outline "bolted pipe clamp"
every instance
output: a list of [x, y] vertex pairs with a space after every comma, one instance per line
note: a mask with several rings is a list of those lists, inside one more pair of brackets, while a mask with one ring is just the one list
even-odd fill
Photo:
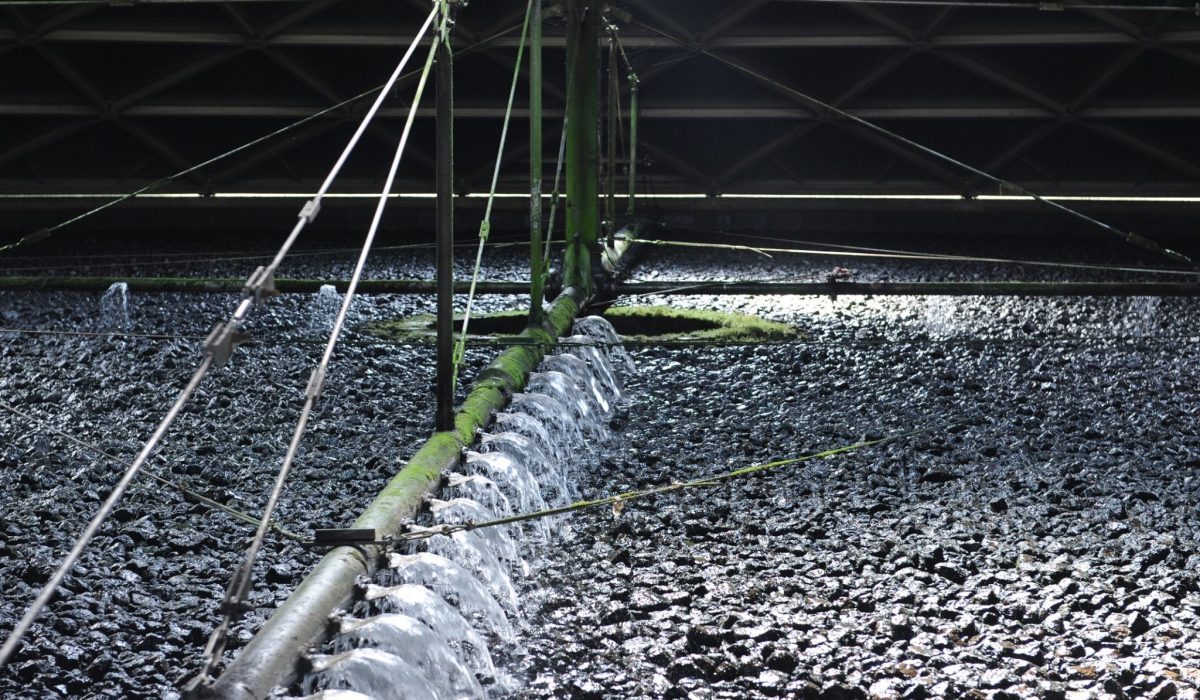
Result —
[[319, 199], [314, 198], [314, 199], [307, 201], [303, 206], [299, 214], [299, 218], [304, 219], [307, 224], [311, 224], [316, 218], [320, 211], [321, 207]]
[[218, 323], [212, 329], [203, 344], [203, 353], [212, 357], [214, 368], [220, 368], [225, 365], [238, 345], [250, 338], [250, 334], [239, 331], [234, 325]]
[[253, 297], [257, 305], [261, 305], [267, 297], [279, 296], [279, 292], [276, 287], [273, 269], [269, 269], [265, 266], [259, 266], [243, 285], [243, 294], [247, 297]]

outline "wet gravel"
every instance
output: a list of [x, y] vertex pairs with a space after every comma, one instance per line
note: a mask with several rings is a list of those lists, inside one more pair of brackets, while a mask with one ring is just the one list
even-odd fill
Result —
[[[647, 301], [744, 311], [797, 323], [810, 335], [806, 342], [776, 346], [636, 349], [641, 371], [626, 387], [630, 400], [608, 453], [581, 485], [586, 496], [670, 481], [954, 421], [958, 426], [702, 491], [628, 505], [623, 515], [577, 516], [572, 540], [532, 560], [522, 698], [714, 697], [1193, 697], [1200, 682], [1200, 559], [1195, 518], [1200, 464], [1194, 350], [1197, 306], [1193, 300], [683, 297]], [[128, 495], [11, 666], [0, 671], [0, 697], [164, 697], [195, 671], [220, 598], [250, 531], [143, 479]], [[256, 513], [285, 447], [319, 343], [322, 311], [311, 295], [281, 297], [255, 322], [256, 340], [204, 385], [151, 466], [167, 476]], [[432, 429], [431, 349], [380, 345], [351, 334], [335, 361], [327, 395], [278, 515], [293, 530], [346, 524]], [[5, 334], [0, 343], [0, 398], [52, 425], [128, 459], [194, 367], [198, 340]], [[9, 630], [120, 472], [120, 467], [6, 413], [0, 420], [0, 587], [0, 629]], [[129, 299], [130, 331], [197, 337], [234, 305], [233, 295], [144, 295]], [[106, 330], [97, 294], [2, 293], [0, 307], [5, 327]], [[265, 551], [256, 575], [255, 610], [233, 635], [236, 651], [316, 558], [278, 539]], [[727, 276], [727, 255], [677, 251], [668, 262], [650, 251], [634, 276], [685, 279], [701, 274]], [[433, 309], [428, 296], [377, 296], [356, 304], [355, 322]], [[239, 276], [248, 263], [225, 262], [175, 271]], [[500, 256], [488, 278], [519, 278], [519, 255]], [[997, 278], [990, 266], [955, 265], [956, 279]], [[770, 269], [771, 275], [817, 274], [825, 260]], [[398, 257], [391, 275], [422, 276], [424, 262]], [[488, 309], [519, 306], [519, 297], [488, 297]], [[341, 276], [315, 256], [310, 276]], [[480, 349], [468, 358], [476, 369], [494, 352]]]
[[[142, 476], [129, 491], [12, 662], [0, 672], [0, 698], [155, 698], [175, 696], [178, 685], [195, 673], [227, 582], [254, 530], [192, 501]], [[238, 301], [235, 295], [134, 294], [128, 298], [128, 319], [101, 316], [101, 294], [2, 292], [0, 300], [4, 328], [101, 332], [92, 336], [0, 332], [0, 399], [40, 421], [127, 460], [133, 457], [197, 365], [199, 343], [213, 321], [226, 316]], [[227, 367], [209, 376], [147, 468], [203, 494], [256, 516], [260, 511], [297, 419], [309, 373], [320, 355], [334, 309], [311, 294], [278, 297], [249, 325], [255, 339], [241, 347]], [[276, 515], [283, 526], [307, 536], [314, 527], [345, 527], [433, 429], [433, 348], [384, 344], [350, 331], [336, 353], [323, 397]], [[6, 637], [125, 467], [46, 431], [30, 420], [0, 410], [0, 591], [0, 626]], [[257, 566], [251, 612], [233, 633], [231, 653], [241, 647], [316, 560], [318, 556], [282, 538], [270, 537]], [[357, 299], [350, 323], [434, 311], [432, 296], [374, 296]], [[486, 348], [467, 351], [465, 377], [481, 369], [495, 352]], [[513, 309], [527, 300], [493, 295], [480, 301], [481, 310]], [[113, 330], [168, 336], [148, 338], [104, 334]]]
[[627, 506], [623, 515], [578, 516], [578, 538], [538, 563], [539, 596], [526, 662], [527, 698], [679, 697], [946, 698], [1194, 698], [1200, 681], [1200, 545], [1195, 516], [1200, 493], [1195, 340], [1165, 340], [1193, 333], [1198, 308], [1192, 300], [859, 299], [842, 301], [690, 296], [675, 303], [755, 312], [798, 324], [810, 334], [809, 342], [783, 346], [638, 350], [641, 372], [628, 388], [631, 401], [617, 447], [583, 485], [586, 496], [675, 481], [955, 421], [954, 427], [712, 488]]

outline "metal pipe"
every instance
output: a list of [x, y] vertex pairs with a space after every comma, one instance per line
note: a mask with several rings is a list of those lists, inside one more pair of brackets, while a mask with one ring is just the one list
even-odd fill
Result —
[[639, 81], [636, 75], [631, 72], [629, 76], [630, 84], [630, 125], [629, 158], [627, 170], [628, 186], [627, 226], [633, 226], [636, 215], [636, 187], [637, 165], [637, 150], [639, 109], [638, 105], [639, 91]]
[[568, 81], [567, 112], [569, 116], [566, 152], [566, 186], [567, 196], [566, 235], [567, 248], [563, 264], [565, 285], [583, 288], [590, 297], [593, 286], [592, 273], [592, 253], [597, 243], [598, 207], [598, 169], [599, 9], [595, 0], [567, 0], [567, 21], [568, 67], [572, 72]]
[[[453, 306], [454, 281], [453, 276], [454, 217], [453, 174], [453, 56], [450, 44], [450, 25], [448, 21], [443, 23], [441, 34], [437, 37], [439, 44], [437, 51], [437, 104], [438, 114], [436, 127], [437, 253], [437, 275], [436, 426], [439, 431], [447, 431], [453, 427], [454, 377], [453, 358], [454, 331]], [[448, 5], [443, 4], [444, 11], [449, 12]]]
[[607, 134], [605, 212], [606, 224], [605, 222], [606, 244], [611, 248], [614, 244], [614, 235], [616, 227], [616, 179], [617, 135], [620, 113], [619, 103], [618, 60], [615, 38], [610, 34], [609, 43], [607, 121]]
[[542, 0], [531, 0], [529, 53], [530, 109], [530, 254], [531, 267], [530, 288], [530, 323], [540, 326], [543, 316], [542, 306], [544, 297], [542, 197], [543, 161], [542, 136], [542, 91], [543, 73], [542, 50], [543, 45]]
[[[353, 523], [355, 529], [372, 529], [380, 537], [398, 533], [422, 506], [424, 497], [439, 485], [442, 473], [458, 468], [463, 448], [473, 443], [477, 431], [485, 427], [515, 392], [519, 391], [544, 354], [541, 346], [566, 333], [585, 300], [581, 289], [565, 289], [549, 309], [544, 327], [527, 329], [522, 336], [539, 342], [510, 348], [501, 354], [475, 384], [449, 430], [434, 434]], [[357, 547], [339, 547], [329, 552], [273, 615], [208, 691], [206, 697], [234, 700], [255, 700], [266, 697], [276, 686], [287, 686], [296, 679], [303, 654], [314, 645], [319, 645], [329, 632], [329, 616], [335, 609], [343, 609], [355, 599], [359, 577], [373, 575], [384, 553], [378, 546]]]
[[[513, 347], [500, 354], [488, 369], [481, 373], [453, 421], [451, 430], [435, 433], [352, 524], [355, 529], [372, 529], [380, 538], [399, 533], [423, 505], [425, 496], [436, 489], [443, 473], [459, 467], [463, 448], [474, 443], [476, 436], [507, 403], [512, 394], [520, 391], [543, 357], [544, 349], [570, 330], [572, 321], [589, 299], [586, 291], [575, 286], [564, 289], [547, 309], [541, 326], [530, 326], [520, 335], [530, 342]], [[340, 547], [329, 552], [272, 616], [208, 691], [211, 697], [233, 700], [256, 700], [266, 697], [275, 687], [291, 685], [302, 670], [302, 657], [308, 649], [321, 644], [330, 632], [330, 613], [348, 607], [357, 596], [360, 577], [373, 575], [385, 552], [378, 546], [357, 547]]]

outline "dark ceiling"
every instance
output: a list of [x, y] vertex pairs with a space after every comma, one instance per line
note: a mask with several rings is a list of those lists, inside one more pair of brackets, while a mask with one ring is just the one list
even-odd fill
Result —
[[[830, 118], [795, 93], [803, 92], [988, 172], [1046, 194], [1200, 195], [1200, 19], [1192, 13], [889, 6], [774, 0], [648, 0], [615, 3], [633, 17], [619, 32], [641, 79], [643, 191], [717, 194], [752, 193], [996, 194], [996, 185], [842, 118]], [[311, 0], [304, 2], [189, 2], [176, 4], [7, 6], [0, 10], [0, 194], [119, 193], [136, 189], [276, 130], [382, 83], [428, 11], [425, 0]], [[457, 167], [462, 192], [487, 190], [525, 3], [518, 0], [475, 0], [460, 12], [456, 33]], [[165, 192], [313, 192], [370, 100], [361, 100], [171, 183]], [[335, 191], [371, 192], [380, 186], [415, 80], [398, 89]], [[565, 69], [561, 19], [547, 27], [547, 169], [557, 152]], [[421, 111], [396, 190], [432, 190], [432, 108]], [[527, 137], [523, 80], [501, 188], [515, 193], [525, 189]], [[7, 199], [0, 206], [11, 211], [46, 210], [46, 200]], [[78, 201], [55, 202], [55, 208], [84, 208]], [[7, 217], [27, 226], [38, 217]]]

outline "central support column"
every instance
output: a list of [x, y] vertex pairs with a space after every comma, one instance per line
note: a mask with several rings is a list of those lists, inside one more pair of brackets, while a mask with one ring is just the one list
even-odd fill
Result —
[[543, 163], [542, 132], [543, 122], [542, 107], [543, 71], [542, 53], [543, 35], [542, 0], [531, 0], [529, 55], [529, 74], [530, 94], [529, 99], [530, 121], [530, 170], [531, 298], [530, 325], [541, 326], [543, 319], [543, 303], [544, 293], [542, 196], [543, 184]]
[[599, 61], [600, 13], [599, 0], [567, 0], [567, 64], [568, 70], [566, 172], [567, 211], [566, 216], [566, 251], [563, 262], [564, 286], [581, 288], [589, 298], [593, 291], [592, 265], [597, 248], [599, 216], [598, 205], [598, 180]]
[[450, 25], [447, 21], [444, 34], [437, 37], [438, 45], [436, 57], [437, 69], [436, 165], [437, 221], [437, 321], [436, 430], [445, 432], [454, 429], [453, 350], [454, 341], [453, 300], [454, 193], [453, 188], [453, 56], [450, 44]]

